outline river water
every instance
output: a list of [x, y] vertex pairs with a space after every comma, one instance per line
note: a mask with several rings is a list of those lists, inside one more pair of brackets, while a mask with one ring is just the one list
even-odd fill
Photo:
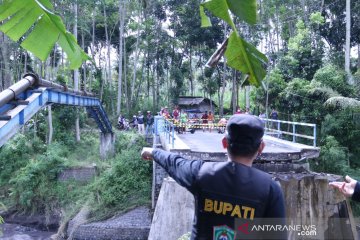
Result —
[[28, 227], [26, 227], [16, 224], [11, 224], [5, 223], [0, 226], [1, 231], [2, 229], [2, 234], [0, 238], [2, 240], [50, 240], [52, 235], [56, 233], [54, 232], [50, 232], [40, 231], [36, 229]]

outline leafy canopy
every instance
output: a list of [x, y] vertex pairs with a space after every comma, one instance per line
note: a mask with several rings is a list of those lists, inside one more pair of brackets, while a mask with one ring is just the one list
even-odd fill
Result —
[[211, 26], [210, 19], [205, 15], [204, 9], [209, 10], [214, 15], [220, 18], [229, 24], [233, 31], [230, 35], [225, 53], [225, 57], [227, 58], [227, 64], [231, 67], [244, 73], [249, 75], [249, 83], [256, 86], [260, 86], [261, 81], [265, 78], [266, 72], [262, 65], [268, 61], [265, 55], [260, 52], [252, 45], [240, 37], [230, 13], [230, 12], [237, 16], [242, 20], [250, 24], [256, 24], [256, 0], [209, 0], [202, 3], [200, 7], [200, 13], [202, 26], [205, 27]]
[[0, 31], [4, 32], [8, 37], [14, 41], [18, 41], [24, 39], [21, 44], [23, 48], [31, 52], [44, 62], [47, 58], [57, 41], [59, 45], [65, 52], [70, 60], [70, 68], [75, 69], [80, 67], [83, 61], [89, 59], [86, 53], [79, 46], [76, 39], [71, 33], [67, 31], [60, 17], [53, 13], [54, 9], [53, 5], [47, 0], [5, 0], [3, 4], [0, 7], [0, 21], [5, 21], [0, 27]]

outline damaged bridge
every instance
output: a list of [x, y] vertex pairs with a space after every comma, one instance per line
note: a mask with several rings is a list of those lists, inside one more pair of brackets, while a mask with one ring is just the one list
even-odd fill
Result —
[[[328, 181], [341, 180], [341, 177], [329, 174], [311, 172], [309, 168], [309, 161], [319, 156], [320, 149], [314, 146], [316, 137], [316, 127], [312, 124], [303, 124], [314, 128], [314, 136], [306, 136], [294, 132], [295, 137], [302, 136], [314, 140], [314, 144], [307, 145], [281, 139], [279, 126], [278, 132], [270, 131], [263, 137], [266, 145], [263, 153], [255, 160], [253, 166], [268, 173], [281, 185], [285, 198], [287, 220], [289, 224], [313, 224], [318, 227], [316, 235], [305, 239], [357, 239], [357, 234], [350, 204], [341, 194], [328, 186]], [[155, 210], [149, 236], [149, 240], [176, 239], [191, 231], [194, 209], [194, 198], [187, 190], [168, 177], [165, 171], [154, 162], [153, 172], [152, 206]], [[201, 159], [207, 161], [228, 161], [226, 150], [222, 148], [221, 140], [223, 136], [215, 131], [211, 132], [198, 130], [194, 133], [176, 134], [170, 123], [160, 117], [156, 117], [155, 126], [154, 146], [179, 154], [190, 160]], [[294, 234], [288, 239], [302, 239]]]
[[84, 91], [75, 91], [64, 86], [41, 79], [36, 74], [30, 73], [25, 75], [22, 79], [0, 93], [0, 147], [8, 141], [12, 137], [38, 112], [48, 105], [54, 104], [67, 105], [76, 107], [85, 107], [90, 116], [95, 120], [101, 132], [100, 138], [101, 140], [100, 153], [103, 158], [106, 158], [108, 154], [113, 154], [114, 150], [113, 146], [114, 140], [114, 136], [111, 123], [99, 99], [92, 94]]

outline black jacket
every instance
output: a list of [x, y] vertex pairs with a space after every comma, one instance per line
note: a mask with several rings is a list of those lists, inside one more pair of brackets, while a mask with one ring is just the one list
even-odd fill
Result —
[[357, 182], [355, 187], [354, 192], [352, 196], [352, 200], [354, 200], [360, 202], [360, 183], [358, 182]]
[[154, 122], [154, 118], [151, 114], [150, 116], [148, 115], [147, 114], [146, 121], [147, 126], [148, 125], [152, 125]]
[[144, 116], [143, 115], [139, 115], [138, 117], [137, 115], [137, 120], [138, 124], [144, 124]]
[[[164, 151], [156, 148], [153, 152], [154, 160], [163, 167], [174, 180], [182, 186], [188, 189], [195, 196], [195, 214], [191, 239], [213, 239], [213, 227], [225, 225], [235, 230], [235, 220], [239, 219], [251, 221], [258, 218], [272, 218], [285, 219], [285, 211], [284, 200], [280, 186], [266, 173], [254, 168], [230, 161], [224, 162], [205, 162], [201, 160], [186, 160], [179, 155]], [[279, 234], [277, 239], [287, 239], [285, 232]]]

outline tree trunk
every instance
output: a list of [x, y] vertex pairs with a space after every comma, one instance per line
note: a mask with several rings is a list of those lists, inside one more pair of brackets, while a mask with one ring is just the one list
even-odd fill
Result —
[[27, 71], [27, 65], [28, 55], [26, 51], [25, 50], [24, 63], [24, 75]]
[[153, 111], [156, 111], [157, 110], [156, 105], [156, 99], [155, 84], [155, 75], [154, 77], [155, 73], [155, 71], [153, 68], [152, 75], [152, 87], [153, 103]]
[[301, 4], [303, 15], [303, 20], [305, 24], [305, 26], [308, 26], [308, 19], [309, 17], [307, 15], [306, 6], [305, 8], [306, 3], [305, 5], [305, 0], [301, 0]]
[[[78, 35], [77, 27], [78, 15], [78, 7], [77, 0], [76, 0], [74, 4], [74, 10], [75, 18], [75, 22], [73, 32], [76, 39]], [[77, 111], [77, 116], [75, 122], [75, 123], [76, 141], [79, 142], [80, 140], [80, 129], [78, 112]], [[77, 91], [79, 90], [79, 70], [77, 69], [75, 70], [74, 71], [74, 90]]]
[[280, 45], [279, 30], [279, 20], [278, 7], [276, 7], [276, 24], [275, 28], [277, 41], [277, 51], [278, 53], [280, 49]]
[[142, 84], [144, 81], [144, 75], [145, 65], [145, 61], [143, 61], [141, 71], [142, 72], [141, 76], [141, 80], [138, 85], [136, 93], [135, 102], [138, 102], [138, 99], [142, 85]]
[[121, 108], [122, 84], [122, 70], [123, 50], [123, 37], [124, 25], [125, 5], [123, 2], [123, 0], [119, 0], [119, 61], [118, 66], [119, 70], [118, 81], [118, 85], [117, 104], [117, 110], [116, 112], [118, 116], [121, 112]]
[[236, 112], [236, 87], [237, 89], [236, 84], [236, 77], [235, 70], [232, 70], [232, 99], [231, 97], [232, 101], [233, 102], [231, 102], [233, 114]]
[[125, 95], [126, 105], [127, 113], [131, 112], [130, 111], [130, 103], [128, 93], [128, 89], [127, 72], [127, 59], [126, 44], [126, 40], [124, 37], [124, 65], [123, 63], [124, 71], [124, 79], [125, 87], [124, 85], [125, 91]]
[[[82, 66], [83, 68], [83, 79], [81, 87], [81, 90], [86, 91], [87, 78], [86, 67], [86, 62], [84, 62]], [[86, 48], [85, 47], [84, 42], [84, 32], [83, 30], [81, 31], [82, 35], [82, 49]]]
[[9, 41], [7, 36], [1, 32], [0, 31], [0, 35], [1, 41], [0, 40], [1, 45], [1, 49], [3, 64], [3, 80], [2, 85], [4, 90], [12, 85], [12, 79], [11, 74], [10, 65], [9, 48], [8, 50], [9, 45]]
[[[150, 64], [148, 64], [150, 60], [149, 59], [149, 45], [147, 48], [147, 55], [146, 59], [147, 67], [147, 97], [149, 100], [150, 96]], [[360, 58], [360, 53], [359, 55], [359, 60]], [[359, 44], [359, 48], [360, 50], [360, 46]], [[360, 60], [359, 61], [360, 63]]]
[[191, 96], [194, 96], [193, 76], [192, 67], [192, 48], [190, 44], [189, 51], [189, 60], [190, 76], [189, 75], [190, 84]]
[[240, 86], [241, 88], [240, 84], [239, 79], [241, 79], [241, 75], [242, 76], [240, 72], [238, 71], [236, 71], [236, 78], [237, 82], [236, 93], [236, 104], [238, 107], [240, 103], [239, 102], [239, 98]]
[[106, 77], [108, 84], [109, 82], [110, 89], [112, 85], [112, 80], [111, 63], [111, 57], [110, 59], [111, 51], [111, 46], [109, 38], [109, 34], [107, 20], [107, 16], [105, 4], [104, 2], [103, 9], [104, 18], [105, 36], [106, 40], [107, 56], [106, 64], [107, 68], [106, 72], [107, 78]]
[[48, 108], [48, 136], [47, 143], [50, 144], [52, 143], [53, 135], [53, 131], [52, 114], [52, 106], [50, 105], [46, 108]]
[[[131, 85], [131, 89], [130, 100], [132, 106], [136, 105], [135, 104], [133, 101], [135, 93], [134, 90], [135, 90], [135, 86], [137, 71], [137, 66], [140, 53], [139, 50], [139, 46], [140, 32], [141, 16], [140, 17], [140, 22], [138, 26], [137, 33], [136, 43], [135, 48], [135, 57], [133, 67], [133, 80]], [[141, 13], [139, 14], [141, 15]]]
[[247, 107], [250, 111], [250, 86], [246, 86], [245, 88], [246, 94], [246, 109]]
[[[156, 109], [158, 109], [160, 94], [160, 79], [159, 79], [160, 77], [158, 71], [154, 71], [156, 75], [155, 80], [156, 78], [155, 88], [156, 86]], [[155, 62], [158, 64], [159, 64], [159, 61]]]
[[346, 0], [346, 35], [345, 54], [345, 70], [348, 76], [348, 83], [352, 85], [353, 83], [353, 81], [350, 70], [350, 52], [351, 48], [350, 43], [350, 36], [351, 18], [351, 13], [350, 0]]
[[222, 88], [220, 98], [220, 106], [219, 106], [220, 108], [219, 113], [221, 117], [224, 115], [223, 109], [224, 101], [224, 96], [226, 85], [226, 62], [224, 62], [223, 76], [221, 77], [223, 77], [222, 82]]

